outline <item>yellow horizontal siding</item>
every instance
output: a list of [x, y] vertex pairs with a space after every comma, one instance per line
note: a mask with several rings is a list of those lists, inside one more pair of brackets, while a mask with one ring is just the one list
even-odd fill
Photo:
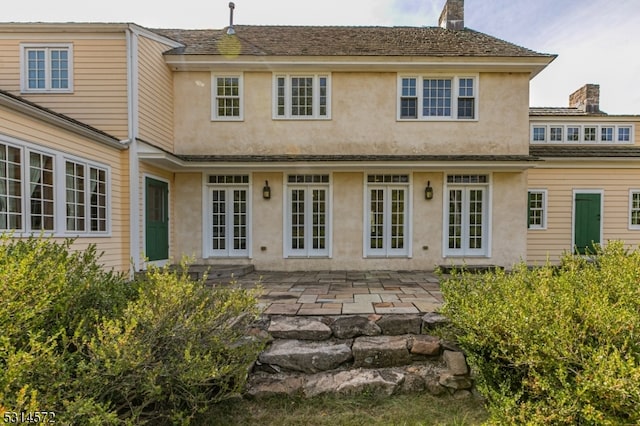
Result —
[[139, 75], [138, 87], [139, 91], [139, 134], [142, 139], [173, 152], [173, 77], [172, 72], [165, 63], [162, 55], [169, 47], [165, 45], [141, 36], [139, 36], [139, 61], [138, 65]]
[[[15, 32], [10, 40], [6, 34], [0, 41], [0, 87], [34, 102], [97, 128], [122, 139], [126, 138], [128, 133], [127, 62], [127, 49], [124, 31], [107, 39], [96, 34], [94, 38], [86, 34], [79, 35], [71, 33], [59, 34], [42, 34], [40, 38]], [[20, 42], [39, 43], [73, 43], [73, 93], [52, 93], [42, 94], [20, 93]]]
[[92, 243], [96, 244], [98, 251], [106, 253], [101, 260], [106, 268], [121, 271], [128, 271], [130, 263], [129, 235], [130, 229], [130, 215], [128, 159], [129, 150], [121, 151], [82, 137], [52, 125], [41, 122], [4, 107], [0, 106], [0, 134], [15, 139], [19, 142], [27, 143], [36, 148], [41, 147], [46, 148], [103, 164], [110, 167], [110, 220], [111, 232], [110, 236], [100, 237], [79, 237], [76, 241], [74, 248], [81, 249]]
[[528, 230], [527, 260], [531, 263], [544, 262], [548, 257], [555, 262], [562, 253], [571, 249], [572, 238], [573, 190], [603, 190], [603, 214], [602, 219], [603, 241], [619, 239], [632, 246], [638, 246], [640, 242], [640, 230], [629, 230], [629, 189], [640, 189], [640, 169], [622, 168], [601, 168], [567, 169], [560, 168], [556, 169], [531, 169], [528, 174], [528, 188], [533, 189], [544, 189], [548, 190], [547, 207], [547, 230]]

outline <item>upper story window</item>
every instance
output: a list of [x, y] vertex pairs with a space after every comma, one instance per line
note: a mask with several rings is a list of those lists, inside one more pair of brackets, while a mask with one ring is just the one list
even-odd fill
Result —
[[21, 44], [21, 92], [73, 92], [73, 50], [71, 44]]
[[545, 143], [560, 144], [564, 143], [573, 144], [600, 144], [604, 143], [615, 144], [634, 144], [634, 124], [622, 124], [618, 125], [608, 124], [601, 125], [593, 124], [577, 125], [579, 124], [547, 124], [541, 123], [531, 125], [531, 132], [530, 139], [532, 143]]
[[213, 97], [212, 116], [212, 120], [228, 121], [241, 121], [243, 118], [243, 92], [242, 75], [213, 75], [212, 80]]
[[424, 120], [472, 120], [477, 118], [477, 77], [441, 76], [434, 77], [428, 76], [400, 76], [398, 80], [398, 90], [399, 94], [398, 105], [398, 119], [403, 120], [419, 119]]
[[274, 76], [274, 94], [273, 117], [279, 119], [330, 119], [330, 75], [316, 74], [306, 75], [278, 74]]

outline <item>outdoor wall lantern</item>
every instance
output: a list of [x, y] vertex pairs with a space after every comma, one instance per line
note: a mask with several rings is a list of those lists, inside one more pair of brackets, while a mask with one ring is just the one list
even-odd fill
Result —
[[268, 180], [265, 181], [265, 185], [263, 188], [263, 194], [262, 192], [263, 198], [267, 200], [271, 198], [271, 189], [269, 185]]
[[433, 197], [433, 189], [430, 184], [430, 182], [429, 180], [425, 189], [425, 200], [431, 200]]

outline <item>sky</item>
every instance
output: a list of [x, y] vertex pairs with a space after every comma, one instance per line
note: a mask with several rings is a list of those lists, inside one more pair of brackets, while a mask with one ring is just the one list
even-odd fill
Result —
[[[558, 58], [531, 82], [531, 106], [568, 106], [568, 96], [586, 83], [600, 84], [600, 108], [610, 114], [640, 114], [640, 0], [465, 0], [465, 26], [541, 53], [557, 54]], [[0, 20], [4, 22], [132, 22], [147, 28], [222, 28], [229, 24], [228, 0], [133, 1], [127, 0], [94, 1], [88, 0], [41, 0], [15, 1], [3, 3]], [[436, 26], [445, 0], [235, 0], [234, 23], [257, 25], [369, 25], [392, 26]]]

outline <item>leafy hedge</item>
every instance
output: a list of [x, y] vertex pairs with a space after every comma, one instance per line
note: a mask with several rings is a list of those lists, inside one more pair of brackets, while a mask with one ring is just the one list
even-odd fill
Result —
[[640, 251], [626, 251], [622, 242], [612, 242], [591, 258], [565, 255], [559, 267], [550, 265], [529, 269], [522, 263], [511, 272], [496, 271], [480, 275], [457, 271], [443, 282], [444, 303], [443, 312], [458, 330], [460, 344], [465, 351], [479, 379], [478, 389], [487, 397], [492, 422], [499, 424], [534, 424], [599, 425], [640, 424]]
[[152, 269], [135, 282], [128, 282], [123, 275], [105, 271], [100, 267], [95, 247], [79, 252], [71, 250], [71, 239], [60, 243], [45, 239], [31, 238], [17, 241], [2, 236], [0, 251], [0, 411], [53, 411], [57, 413], [56, 420], [73, 424], [97, 424], [187, 423], [214, 403], [238, 393], [244, 383], [248, 369], [263, 346], [262, 342], [245, 337], [246, 329], [258, 313], [255, 294], [232, 287], [215, 291], [189, 279], [186, 272]]

